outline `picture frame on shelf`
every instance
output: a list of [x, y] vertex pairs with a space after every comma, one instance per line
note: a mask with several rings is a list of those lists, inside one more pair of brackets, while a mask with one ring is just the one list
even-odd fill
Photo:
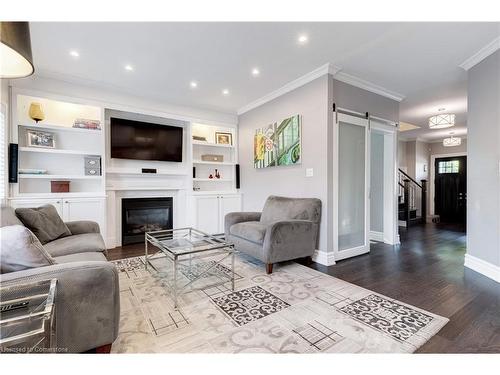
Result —
[[54, 133], [44, 131], [32, 130], [27, 130], [27, 143], [29, 147], [33, 147], [48, 148], [55, 149], [55, 138]]
[[215, 136], [216, 144], [227, 145], [233, 146], [232, 136], [232, 133], [224, 132], [215, 132]]

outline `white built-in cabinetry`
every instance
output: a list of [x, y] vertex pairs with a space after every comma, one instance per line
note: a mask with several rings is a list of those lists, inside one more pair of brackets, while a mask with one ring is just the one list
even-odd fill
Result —
[[227, 213], [241, 211], [241, 194], [225, 194], [219, 195], [209, 194], [207, 195], [194, 195], [194, 208], [196, 220], [195, 225], [196, 228], [207, 233], [215, 234], [224, 232], [224, 218]]
[[[76, 119], [99, 120], [102, 127], [104, 108], [84, 100], [12, 88], [12, 114], [10, 142], [19, 144], [18, 165], [19, 170], [33, 169], [46, 170], [45, 174], [32, 174], [18, 173], [18, 182], [10, 184], [9, 202], [12, 207], [36, 207], [46, 204], [53, 204], [64, 221], [89, 220], [96, 221], [99, 225], [104, 236], [106, 229], [104, 163], [103, 159], [105, 147], [104, 132], [100, 129], [89, 129], [73, 128]], [[35, 147], [28, 142], [28, 133], [30, 131], [50, 133], [54, 140], [54, 147]], [[95, 159], [101, 158], [100, 174], [85, 175], [85, 156], [91, 156]], [[30, 103], [40, 103], [46, 118], [36, 123], [29, 115]], [[64, 193], [51, 191], [51, 181], [62, 181], [70, 181], [70, 192]]]

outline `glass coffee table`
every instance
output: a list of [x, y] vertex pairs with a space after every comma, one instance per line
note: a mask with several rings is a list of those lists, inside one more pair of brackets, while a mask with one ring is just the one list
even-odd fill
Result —
[[[178, 297], [181, 293], [185, 293], [217, 286], [230, 282], [234, 292], [235, 284], [234, 259], [235, 253], [234, 245], [225, 241], [222, 235], [211, 235], [193, 228], [185, 228], [147, 232], [145, 233], [145, 268], [148, 269], [148, 264], [154, 268], [151, 260], [161, 257], [166, 257], [172, 262], [173, 270], [172, 279], [170, 285], [174, 302], [174, 308], [178, 309]], [[216, 267], [220, 267], [226, 258], [231, 258], [230, 265], [230, 272], [226, 273], [217, 273], [218, 278], [224, 279], [214, 283], [205, 284], [198, 288], [193, 287], [195, 283], [200, 280]], [[210, 262], [201, 271], [191, 272], [191, 267], [199, 262], [202, 258], [210, 258]], [[187, 282], [182, 283], [179, 279], [179, 265], [188, 268], [190, 277]], [[148, 254], [148, 245], [153, 245], [161, 251], [153, 255]]]

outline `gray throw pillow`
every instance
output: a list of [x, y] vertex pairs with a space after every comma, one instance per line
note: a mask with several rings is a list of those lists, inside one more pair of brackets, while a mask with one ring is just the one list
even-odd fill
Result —
[[45, 205], [37, 208], [17, 208], [15, 211], [16, 214], [26, 227], [27, 227], [35, 234], [42, 244], [45, 244], [58, 238], [71, 235], [70, 231], [57, 212], [56, 208], [51, 205]]
[[13, 225], [0, 228], [0, 242], [1, 246], [0, 257], [0, 273], [6, 273], [20, 271], [26, 269], [41, 267], [55, 264], [54, 260], [44, 248], [36, 236], [27, 228], [21, 225]]

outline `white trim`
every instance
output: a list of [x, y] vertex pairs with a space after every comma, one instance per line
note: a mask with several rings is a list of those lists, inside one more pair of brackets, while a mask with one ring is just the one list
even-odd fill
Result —
[[324, 65], [292, 81], [286, 84], [280, 88], [271, 92], [252, 102], [238, 109], [237, 114], [241, 115], [268, 102], [273, 100], [308, 83], [324, 75], [329, 74], [335, 75], [340, 69], [340, 68], [328, 63]]
[[369, 239], [375, 241], [381, 242], [385, 242], [384, 239], [384, 233], [382, 232], [374, 231], [370, 231], [370, 235]]
[[488, 44], [482, 48], [473, 55], [463, 62], [459, 67], [467, 71], [480, 62], [495, 52], [500, 49], [500, 36], [499, 36]]
[[464, 266], [477, 272], [499, 283], [500, 283], [500, 267], [473, 256], [469, 254], [465, 254]]
[[331, 252], [327, 252], [319, 250], [315, 250], [315, 251], [312, 257], [313, 261], [320, 264], [327, 266], [335, 265], [336, 264], [334, 256], [335, 255]]
[[334, 79], [351, 85], [382, 96], [401, 102], [405, 97], [405, 95], [399, 93], [388, 89], [357, 77], [346, 73], [341, 71], [334, 74]]
[[[429, 190], [429, 197], [430, 201], [428, 217], [432, 218], [435, 214], [435, 200], [434, 202], [435, 196], [435, 159], [438, 158], [452, 157], [467, 156], [467, 152], [457, 152], [459, 153], [436, 154], [432, 154], [430, 155]], [[427, 222], [427, 217], [426, 220]]]

